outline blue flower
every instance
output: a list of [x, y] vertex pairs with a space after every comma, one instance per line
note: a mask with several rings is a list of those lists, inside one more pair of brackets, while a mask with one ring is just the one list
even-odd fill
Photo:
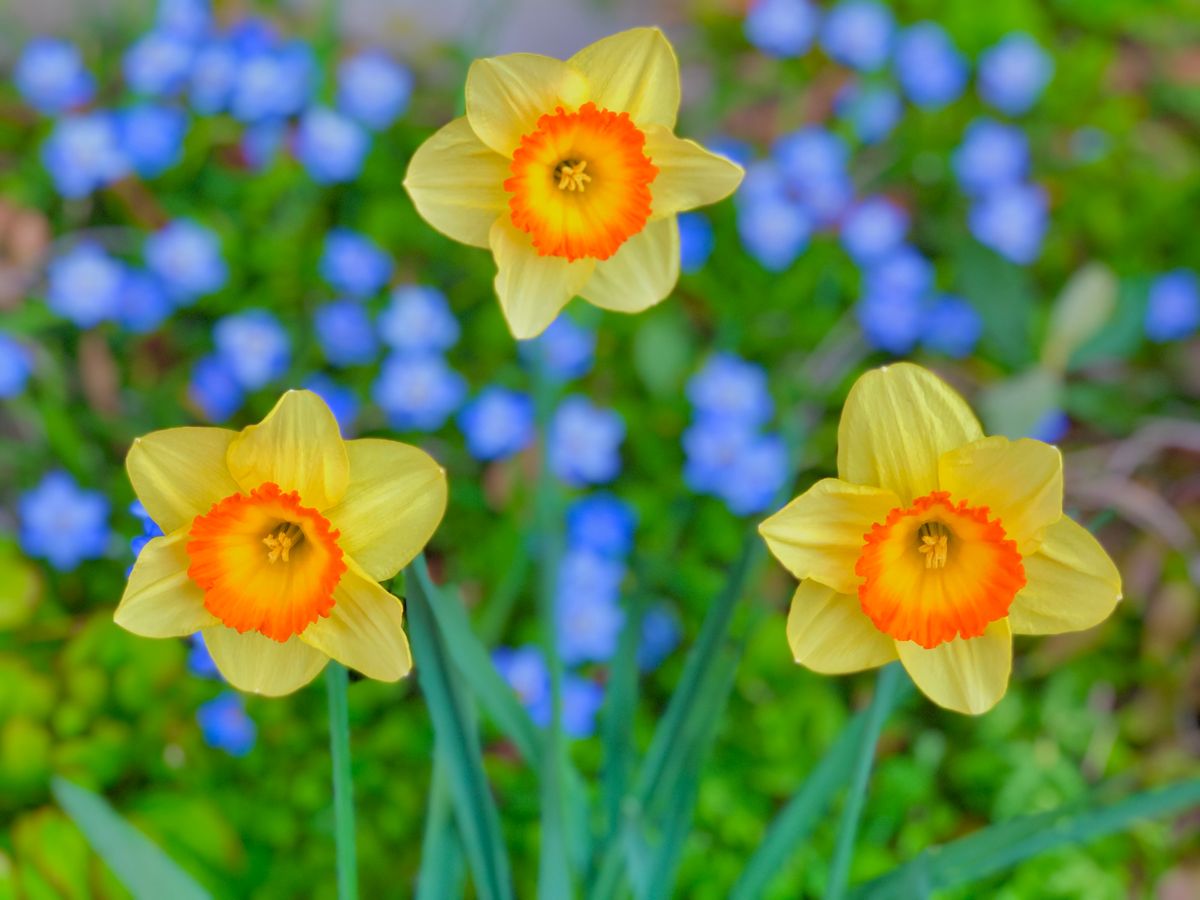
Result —
[[899, 94], [889, 86], [881, 84], [864, 84], [851, 82], [839, 93], [835, 105], [838, 115], [849, 123], [856, 137], [864, 144], [872, 144], [880, 142], [890, 134], [901, 120], [903, 113], [903, 104]]
[[110, 536], [109, 521], [110, 506], [107, 498], [100, 492], [84, 490], [66, 472], [56, 471], [46, 475], [37, 487], [21, 495], [18, 506], [19, 538], [22, 549], [29, 557], [44, 559], [57, 571], [73, 571], [84, 561], [104, 557]]
[[576, 395], [565, 399], [555, 412], [549, 431], [549, 465], [554, 474], [565, 483], [575, 486], [606, 483], [615, 478], [621, 469], [620, 447], [625, 435], [625, 424], [617, 412], [597, 407], [584, 397]]
[[183, 142], [188, 130], [187, 116], [177, 108], [142, 104], [122, 111], [118, 115], [117, 120], [122, 151], [135, 171], [144, 178], [153, 178], [175, 165], [182, 156]]
[[47, 303], [52, 310], [82, 328], [89, 328], [118, 316], [127, 268], [122, 262], [109, 256], [103, 249], [93, 244], [81, 243], [52, 261], [48, 268]]
[[1070, 429], [1070, 419], [1062, 409], [1054, 408], [1044, 413], [1031, 429], [1027, 437], [1046, 443], [1056, 444], [1064, 438]]
[[1042, 243], [1047, 227], [1047, 198], [1043, 188], [1035, 185], [1019, 185], [992, 191], [974, 203], [970, 211], [969, 222], [971, 232], [979, 241], [1014, 262], [1023, 265], [1031, 263], [1040, 255]]
[[338, 300], [319, 307], [314, 314], [314, 326], [317, 338], [326, 359], [332, 365], [341, 367], [369, 364], [375, 360], [379, 349], [372, 322], [367, 310], [361, 302], [354, 300]]
[[856, 314], [865, 338], [870, 345], [896, 355], [907, 355], [916, 345], [926, 325], [925, 301], [921, 295], [898, 293], [893, 294], [869, 293], [858, 302]]
[[1020, 128], [985, 118], [973, 120], [966, 130], [962, 142], [953, 155], [952, 164], [958, 181], [963, 190], [970, 195], [980, 195], [992, 190], [1018, 184], [1027, 176], [1030, 164], [1030, 151], [1027, 137]]
[[770, 271], [777, 272], [788, 269], [807, 246], [812, 230], [812, 223], [808, 214], [799, 205], [784, 198], [745, 203], [739, 207], [737, 219], [738, 232], [746, 249], [762, 266]]
[[398, 430], [433, 431], [439, 429], [463, 402], [467, 392], [466, 382], [461, 375], [450, 367], [441, 356], [429, 354], [393, 353], [384, 362], [372, 389], [373, 400], [387, 414], [389, 425]]
[[1054, 61], [1029, 34], [1015, 33], [1009, 35], [981, 55], [978, 66], [978, 91], [981, 98], [995, 108], [1010, 115], [1019, 115], [1029, 110], [1039, 98], [1052, 77], [1054, 70]]
[[894, 24], [892, 16], [886, 7], [872, 0], [842, 0], [827, 13], [821, 32], [821, 44], [830, 57], [839, 62], [862, 71], [876, 71], [885, 64], [890, 53]]
[[[826, 224], [838, 216], [853, 197], [853, 187], [847, 171], [849, 150], [842, 138], [820, 127], [809, 126], [787, 134], [779, 138], [772, 147], [772, 157], [778, 167], [778, 171], [791, 193], [818, 224]], [[784, 192], [781, 187], [773, 187], [772, 192], [776, 197]], [[766, 183], [772, 177], [769, 170], [761, 175]]]
[[619, 602], [620, 586], [626, 572], [622, 563], [587, 550], [571, 549], [562, 559], [559, 566], [556, 596], [557, 642], [563, 661], [569, 665], [591, 662], [606, 662], [615, 654], [624, 618]]
[[744, 30], [748, 40], [764, 52], [780, 58], [793, 58], [804, 54], [810, 47], [816, 35], [819, 22], [819, 10], [808, 0], [759, 0], [751, 4], [744, 23]]
[[205, 643], [201, 632], [196, 632], [188, 637], [189, 651], [187, 666], [190, 672], [199, 677], [217, 680], [224, 680], [212, 658]]
[[231, 34], [236, 52], [240, 52], [242, 56], [229, 105], [233, 116], [244, 122], [251, 123], [269, 119], [281, 119], [296, 115], [307, 106], [313, 95], [317, 69], [311, 48], [302, 42], [295, 41], [278, 48], [271, 46], [272, 38], [265, 27], [252, 22], [250, 27], [237, 34]]
[[179, 304], [189, 303], [200, 297], [220, 290], [226, 282], [228, 274], [217, 235], [207, 228], [191, 220], [181, 219], [171, 223], [147, 238], [144, 247], [144, 257], [149, 269], [158, 276]]
[[260, 171], [269, 166], [278, 155], [288, 133], [286, 124], [281, 120], [263, 120], [247, 125], [240, 140], [240, 148], [243, 160], [251, 170]]
[[197, 711], [196, 717], [205, 741], [209, 746], [223, 750], [231, 756], [240, 757], [247, 755], [254, 746], [256, 739], [256, 726], [246, 713], [241, 695], [231, 691], [226, 691], [214, 699], [200, 706]]
[[694, 273], [704, 266], [711, 255], [715, 245], [715, 238], [712, 226], [707, 217], [700, 213], [688, 212], [678, 216], [678, 224], [680, 235], [681, 259], [681, 268], [684, 273]]
[[578, 739], [590, 737], [595, 731], [595, 721], [596, 715], [603, 704], [603, 688], [594, 681], [567, 673], [562, 682], [562, 726], [564, 734], [568, 737]]
[[420, 285], [402, 285], [392, 291], [390, 305], [379, 315], [378, 326], [381, 338], [387, 345], [397, 350], [415, 353], [432, 353], [445, 351], [458, 342], [460, 327], [444, 295], [436, 288]]
[[580, 325], [565, 313], [559, 315], [541, 335], [535, 339], [519, 342], [518, 349], [523, 358], [536, 365], [539, 357], [549, 377], [556, 381], [563, 382], [584, 377], [592, 368], [597, 337], [593, 331]]
[[372, 130], [381, 130], [390, 126], [407, 108], [413, 87], [411, 74], [382, 51], [368, 51], [343, 60], [337, 71], [337, 103], [339, 108]]
[[983, 324], [979, 314], [971, 304], [961, 298], [950, 295], [943, 295], [936, 300], [923, 315], [924, 321], [921, 338], [922, 345], [928, 350], [954, 358], [963, 358], [971, 353], [982, 336]]
[[964, 91], [969, 73], [969, 64], [941, 26], [933, 22], [921, 22], [903, 30], [897, 38], [893, 63], [897, 78], [902, 88], [913, 103], [920, 107], [934, 109], [943, 107], [957, 99]]
[[146, 546], [153, 538], [163, 536], [163, 532], [150, 516], [148, 512], [140, 502], [135, 500], [129, 507], [129, 512], [138, 519], [143, 531], [131, 540], [131, 551], [135, 560]]
[[296, 155], [314, 180], [321, 184], [334, 184], [352, 180], [359, 174], [370, 146], [370, 136], [358, 123], [336, 111], [325, 107], [315, 107], [306, 112], [300, 120], [295, 143]]
[[80, 198], [124, 176], [129, 170], [129, 161], [123, 153], [115, 116], [107, 112], [94, 112], [81, 115], [65, 116], [56, 122], [53, 130], [43, 146], [41, 155], [44, 166], [52, 178], [59, 193], [67, 198]]
[[184, 87], [190, 76], [196, 50], [192, 43], [178, 35], [165, 31], [155, 30], [147, 33], [137, 40], [126, 52], [123, 62], [123, 70], [126, 82], [135, 93], [153, 97], [167, 96], [178, 92]]
[[221, 355], [214, 354], [198, 359], [194, 366], [188, 389], [188, 398], [206, 420], [213, 422], [224, 422], [236, 413], [245, 402], [244, 390], [231, 367]]
[[214, 343], [218, 354], [228, 367], [236, 382], [242, 389], [255, 390], [281, 378], [287, 370], [290, 360], [290, 342], [287, 334], [275, 316], [265, 310], [251, 309], [221, 318], [213, 328]]
[[227, 110], [238, 81], [240, 61], [233, 48], [226, 41], [214, 40], [200, 47], [196, 54], [191, 73], [189, 92], [191, 104], [199, 113], [211, 115]]
[[566, 532], [569, 545], [574, 548], [587, 550], [603, 556], [619, 558], [625, 557], [632, 549], [637, 522], [636, 513], [629, 504], [612, 494], [604, 491], [587, 494], [577, 499], [568, 507], [566, 514]]
[[15, 84], [22, 97], [30, 106], [47, 115], [55, 115], [87, 103], [93, 96], [95, 88], [94, 80], [85, 67], [79, 50], [71, 43], [57, 38], [41, 37], [27, 43], [16, 65], [13, 75]]
[[376, 293], [386, 285], [392, 274], [393, 264], [391, 257], [371, 238], [347, 228], [339, 227], [331, 230], [326, 236], [319, 264], [320, 275], [336, 290], [353, 297], [367, 297]]
[[754, 156], [754, 148], [747, 142], [743, 140], [724, 135], [717, 135], [705, 142], [705, 146], [713, 153], [724, 157], [744, 167], [750, 163]]
[[541, 650], [532, 644], [517, 648], [500, 647], [493, 650], [492, 659], [498, 672], [513, 690], [522, 704], [530, 713], [537, 725], [545, 726], [550, 721], [550, 675]]
[[328, 405], [338, 423], [343, 436], [349, 436], [354, 432], [360, 406], [358, 394], [353, 389], [337, 383], [331, 378], [323, 374], [317, 374], [310, 377], [304, 384], [304, 388], [318, 394]]
[[728, 478], [718, 485], [715, 492], [735, 515], [748, 515], [763, 512], [777, 502], [778, 496], [786, 484], [790, 469], [786, 445], [781, 436], [774, 434], [755, 436], [736, 458], [733, 469]]
[[864, 272], [864, 294], [884, 297], [899, 295], [919, 298], [930, 294], [934, 284], [934, 268], [932, 263], [918, 251], [909, 245], [903, 244], [870, 263]]
[[34, 360], [31, 350], [24, 343], [0, 330], [0, 398], [8, 398], [21, 394], [33, 370]]
[[534, 437], [534, 403], [527, 394], [499, 386], [491, 386], [484, 389], [462, 409], [458, 416], [458, 424], [464, 435], [468, 450], [474, 458], [485, 461], [507, 458], [529, 446]]
[[1144, 322], [1146, 336], [1151, 340], [1160, 343], [1189, 337], [1200, 327], [1200, 285], [1195, 272], [1187, 269], [1178, 269], [1156, 277], [1150, 288]]
[[747, 165], [745, 176], [735, 195], [735, 200], [739, 209], [760, 203], [785, 201], [790, 198], [789, 181], [779, 163], [772, 159], [754, 160]]
[[686, 395], [698, 413], [705, 418], [726, 420], [753, 427], [765, 424], [774, 415], [774, 405], [768, 387], [767, 373], [763, 367], [744, 360], [730, 353], [716, 353], [709, 357], [703, 366], [687, 383]]
[[163, 31], [188, 39], [196, 39], [204, 36], [212, 26], [211, 0], [159, 0], [156, 18], [156, 26]]
[[160, 280], [152, 274], [141, 270], [129, 269], [123, 282], [117, 319], [123, 328], [135, 334], [144, 334], [155, 330], [171, 316], [175, 306]]
[[868, 198], [854, 206], [844, 218], [841, 229], [841, 242], [852, 258], [862, 266], [882, 258], [900, 246], [904, 240], [908, 229], [908, 217], [906, 212], [885, 198], [876, 196]]
[[639, 644], [637, 655], [639, 668], [643, 671], [650, 671], [657, 668], [679, 644], [681, 637], [681, 630], [678, 618], [666, 604], [657, 604], [646, 611], [642, 620], [641, 640]]
[[754, 440], [754, 429], [743, 423], [722, 418], [700, 417], [685, 430], [682, 438], [685, 456], [684, 481], [693, 492], [704, 494], [717, 494], [722, 484], [732, 478], [738, 461]]

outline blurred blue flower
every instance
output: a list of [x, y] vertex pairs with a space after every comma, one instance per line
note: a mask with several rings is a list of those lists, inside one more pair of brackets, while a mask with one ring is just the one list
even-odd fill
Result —
[[278, 156], [288, 132], [287, 125], [282, 119], [263, 120], [248, 124], [242, 134], [239, 145], [244, 162], [251, 170], [260, 171], [271, 165]]
[[178, 108], [142, 104], [121, 111], [116, 115], [122, 152], [136, 172], [144, 178], [153, 178], [175, 165], [182, 156], [183, 142], [188, 130], [188, 120], [186, 114]]
[[711, 255], [715, 245], [715, 237], [711, 223], [705, 215], [695, 212], [687, 212], [678, 216], [678, 224], [680, 235], [681, 259], [681, 268], [684, 273], [694, 273], [704, 266]]
[[908, 354], [916, 345], [925, 326], [924, 298], [919, 295], [898, 293], [894, 294], [867, 293], [856, 306], [856, 314], [866, 340], [874, 348], [881, 349], [898, 356]]
[[387, 414], [389, 425], [398, 430], [435, 431], [463, 404], [468, 387], [463, 377], [449, 366], [442, 357], [432, 354], [395, 352], [384, 361], [372, 389], [373, 400]]
[[557, 614], [557, 642], [563, 661], [569, 665], [591, 662], [606, 662], [615, 654], [624, 618], [619, 602], [620, 586], [625, 574], [623, 563], [586, 550], [572, 549], [565, 554], [560, 562], [556, 594]]
[[696, 493], [716, 494], [723, 483], [731, 478], [738, 460], [747, 450], [754, 438], [754, 429], [744, 423], [721, 418], [700, 417], [685, 430], [682, 439], [685, 456], [684, 479], [688, 487]]
[[562, 726], [564, 734], [568, 737], [578, 739], [590, 737], [595, 731], [595, 718], [603, 703], [604, 692], [602, 687], [592, 680], [568, 673], [564, 677], [562, 685]]
[[339, 108], [372, 130], [381, 130], [390, 126], [407, 109], [413, 85], [411, 73], [382, 51], [366, 51], [342, 61], [337, 69], [337, 104]]
[[881, 257], [872, 261], [863, 273], [864, 294], [886, 297], [896, 295], [902, 295], [919, 298], [927, 295], [933, 290], [935, 276], [933, 264], [911, 245], [902, 244]]
[[1043, 414], [1031, 429], [1027, 437], [1047, 443], [1056, 444], [1064, 438], [1070, 429], [1070, 419], [1062, 409], [1054, 408]]
[[718, 352], [710, 356], [701, 368], [688, 381], [686, 391], [688, 398], [700, 416], [710, 419], [722, 419], [753, 427], [765, 424], [774, 415], [774, 404], [768, 388], [767, 373], [762, 366], [744, 360], [730, 353]]
[[807, 213], [797, 204], [782, 198], [745, 203], [739, 206], [737, 218], [738, 231], [746, 250], [768, 271], [779, 272], [791, 266], [807, 246], [812, 230], [812, 224]]
[[544, 727], [550, 720], [550, 675], [541, 650], [532, 644], [517, 648], [499, 647], [492, 652], [492, 661], [501, 677], [508, 683], [522, 704], [530, 713], [536, 724]]
[[759, 159], [751, 162], [746, 166], [745, 176], [735, 195], [735, 199], [739, 209], [759, 203], [787, 201], [790, 197], [789, 188], [789, 180], [780, 164], [774, 159]]
[[82, 328], [89, 328], [118, 316], [126, 275], [126, 266], [120, 261], [110, 256], [101, 247], [88, 243], [80, 243], [56, 258], [49, 264], [47, 276], [47, 303], [52, 310]]
[[146, 239], [143, 255], [149, 269], [160, 278], [178, 304], [186, 304], [223, 288], [228, 276], [228, 269], [222, 257], [220, 242], [216, 234], [206, 227], [192, 220], [181, 219], [172, 222]]
[[884, 197], [876, 196], [865, 199], [850, 209], [844, 218], [841, 228], [841, 242], [852, 258], [861, 266], [881, 259], [901, 245], [905, 238], [909, 222], [907, 212]]
[[548, 439], [549, 465], [554, 474], [566, 484], [574, 486], [606, 483], [615, 478], [621, 469], [620, 447], [625, 435], [625, 423], [617, 412], [595, 406], [585, 397], [574, 395], [564, 399], [555, 412], [550, 426]]
[[94, 80], [85, 67], [79, 50], [71, 42], [51, 37], [40, 37], [32, 40], [25, 46], [13, 72], [14, 83], [25, 102], [35, 109], [47, 115], [56, 115], [91, 101], [95, 88]]
[[642, 619], [641, 639], [637, 654], [639, 668], [643, 671], [650, 671], [657, 668], [679, 644], [681, 637], [681, 628], [678, 618], [668, 606], [660, 603], [647, 609]]
[[584, 377], [592, 368], [596, 343], [595, 332], [579, 324], [566, 313], [559, 315], [538, 338], [518, 342], [518, 353], [532, 364], [537, 364], [539, 356], [549, 378], [562, 382]]
[[928, 21], [916, 24], [900, 32], [896, 42], [893, 63], [897, 78], [906, 95], [916, 106], [932, 109], [941, 108], [957, 99], [964, 91], [969, 75], [969, 64], [942, 27], [934, 22]]
[[240, 757], [247, 755], [254, 746], [256, 739], [256, 727], [245, 711], [244, 703], [240, 695], [231, 691], [226, 691], [214, 699], [199, 706], [196, 717], [205, 741], [211, 747], [223, 750], [231, 756]]
[[131, 540], [131, 551], [135, 560], [146, 546], [153, 538], [163, 536], [163, 530], [156, 524], [140, 501], [135, 500], [129, 507], [129, 512], [138, 519], [143, 531]]
[[965, 130], [962, 142], [952, 156], [952, 165], [961, 188], [970, 195], [977, 195], [1019, 183], [1027, 176], [1030, 164], [1030, 150], [1027, 136], [1020, 128], [985, 118], [980, 118], [973, 121]]
[[331, 230], [326, 236], [319, 264], [319, 273], [335, 290], [353, 297], [367, 297], [376, 293], [386, 285], [392, 274], [393, 264], [391, 257], [372, 239], [348, 228], [338, 227]]
[[1153, 341], [1160, 343], [1189, 337], [1200, 328], [1200, 284], [1194, 271], [1186, 269], [1178, 269], [1156, 277], [1150, 288], [1144, 322], [1145, 334]]
[[995, 108], [1010, 115], [1019, 115], [1029, 110], [1040, 97], [1054, 74], [1054, 60], [1029, 34], [1014, 33], [1007, 36], [980, 56], [978, 67], [978, 91], [981, 98]]
[[783, 135], [773, 145], [772, 154], [785, 178], [797, 188], [806, 189], [822, 181], [835, 180], [845, 175], [850, 150], [839, 136], [819, 126], [809, 126]]
[[489, 461], [507, 458], [529, 446], [535, 436], [534, 405], [531, 397], [524, 393], [500, 386], [494, 385], [482, 389], [458, 414], [458, 424], [465, 438], [468, 451], [478, 460]]
[[327, 375], [315, 374], [305, 381], [303, 387], [319, 395], [329, 407], [338, 423], [343, 436], [351, 436], [355, 430], [355, 425], [361, 404], [358, 394], [354, 389], [337, 383]]
[[744, 167], [752, 161], [755, 153], [754, 149], [747, 141], [725, 135], [717, 135], [710, 138], [704, 145], [710, 152], [724, 157]]
[[992, 191], [975, 202], [970, 210], [969, 221], [971, 233], [981, 242], [1015, 263], [1026, 265], [1033, 262], [1039, 255], [1048, 224], [1047, 198], [1044, 190], [1038, 185], [1019, 185]]
[[839, 117], [849, 123], [854, 134], [864, 144], [872, 144], [880, 142], [890, 134], [901, 120], [904, 108], [900, 95], [890, 86], [883, 84], [865, 84], [852, 82], [839, 92], [835, 102], [835, 108]]
[[810, 47], [815, 37], [819, 23], [819, 10], [808, 0], [757, 0], [751, 3], [744, 24], [744, 31], [748, 40], [765, 53], [782, 58], [793, 58], [804, 54]]
[[238, 385], [247, 390], [256, 390], [283, 377], [290, 363], [290, 343], [287, 333], [274, 315], [262, 309], [250, 309], [219, 319], [212, 330], [217, 353], [226, 364]]
[[221, 40], [213, 40], [201, 46], [197, 51], [191, 71], [189, 94], [192, 106], [199, 112], [206, 115], [212, 115], [227, 110], [238, 81], [240, 61], [238, 56], [228, 42]]
[[20, 394], [24, 389], [33, 370], [34, 358], [30, 348], [14, 337], [0, 330], [0, 398], [8, 398]]
[[826, 13], [820, 36], [821, 45], [828, 55], [836, 61], [862, 71], [876, 71], [885, 64], [890, 52], [894, 27], [892, 14], [885, 6], [873, 0], [843, 0]]
[[609, 492], [602, 491], [588, 494], [576, 499], [568, 508], [566, 514], [566, 530], [568, 543], [571, 547], [590, 551], [603, 556], [621, 558], [625, 557], [632, 549], [637, 522], [636, 513], [629, 504]]
[[123, 71], [126, 82], [133, 92], [152, 97], [160, 97], [173, 94], [181, 90], [188, 81], [195, 56], [195, 48], [190, 41], [176, 34], [161, 30], [151, 30], [135, 41], [126, 52], [123, 61]]
[[731, 473], [716, 489], [715, 494], [721, 498], [732, 512], [738, 515], [747, 515], [763, 512], [774, 504], [789, 478], [789, 463], [786, 445], [781, 436], [776, 434], [754, 436], [736, 459]]
[[443, 293], [436, 288], [422, 285], [400, 285], [392, 291], [389, 305], [378, 317], [378, 329], [384, 343], [397, 350], [416, 353], [445, 351], [457, 343], [460, 335], [460, 327]]
[[333, 184], [353, 180], [359, 173], [370, 147], [370, 136], [357, 122], [330, 108], [316, 107], [307, 111], [300, 120], [295, 141], [295, 154], [315, 181], [321, 184]]
[[937, 298], [924, 313], [921, 343], [925, 349], [954, 358], [963, 358], [971, 354], [982, 336], [983, 322], [975, 308], [965, 300], [956, 296], [944, 295]]
[[218, 423], [226, 421], [240, 409], [245, 400], [244, 391], [230, 365], [220, 355], [212, 354], [198, 360], [193, 367], [188, 389], [188, 398], [207, 421]]
[[372, 321], [365, 306], [357, 300], [345, 299], [325, 304], [314, 312], [314, 327], [319, 344], [326, 359], [330, 364], [340, 367], [369, 364], [376, 359], [379, 348]]
[[160, 280], [152, 274], [142, 270], [129, 269], [123, 282], [117, 319], [123, 328], [135, 334], [144, 334], [155, 330], [171, 316], [175, 306]]
[[73, 571], [81, 562], [103, 557], [110, 538], [109, 519], [110, 509], [108, 499], [100, 492], [81, 489], [70, 475], [61, 470], [46, 474], [37, 487], [21, 495], [18, 504], [19, 540], [22, 549], [28, 556], [45, 560], [57, 571]]
[[230, 101], [230, 110], [235, 117], [244, 122], [286, 118], [300, 113], [313, 98], [317, 69], [312, 49], [301, 41], [295, 41], [280, 47], [275, 47], [268, 27], [251, 23], [252, 27], [230, 35], [235, 51], [242, 55]]
[[95, 112], [86, 114], [66, 116], [58, 120], [42, 148], [41, 153], [43, 164], [52, 178], [59, 193], [67, 198], [79, 198], [109, 184], [129, 173], [129, 162], [123, 153], [115, 115], [107, 112]]
[[211, 0], [159, 0], [156, 16], [156, 25], [160, 30], [187, 39], [197, 39], [203, 37], [212, 26]]
[[189, 652], [186, 666], [191, 673], [199, 677], [217, 680], [224, 680], [206, 647], [201, 631], [188, 636]]

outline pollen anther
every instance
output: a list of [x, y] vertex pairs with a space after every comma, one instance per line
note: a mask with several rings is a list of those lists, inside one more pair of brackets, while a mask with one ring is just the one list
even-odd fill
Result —
[[558, 186], [560, 190], [576, 191], [583, 192], [586, 184], [592, 180], [590, 175], [586, 174], [587, 161], [583, 160], [573, 163], [566, 160], [558, 166], [557, 173], [559, 177]]

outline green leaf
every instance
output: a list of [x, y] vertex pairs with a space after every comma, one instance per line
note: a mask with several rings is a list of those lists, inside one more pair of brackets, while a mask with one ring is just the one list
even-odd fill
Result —
[[1119, 284], [1111, 269], [1102, 263], [1089, 262], [1073, 275], [1056, 300], [1051, 312], [1047, 336], [1042, 352], [1042, 364], [1053, 372], [1064, 372], [1076, 351], [1101, 332], [1116, 308]]
[[1115, 309], [1103, 329], [1080, 347], [1071, 359], [1071, 369], [1106, 361], [1125, 359], [1135, 354], [1144, 342], [1144, 321], [1148, 302], [1149, 280], [1142, 279], [1122, 279], [1118, 290]]
[[52, 780], [52, 790], [57, 801], [85, 835], [93, 848], [135, 898], [155, 898], [170, 897], [174, 900], [198, 900], [211, 896], [157, 846], [115, 812], [104, 799], [88, 790], [62, 778]]
[[958, 273], [957, 281], [958, 291], [978, 310], [984, 325], [982, 346], [1002, 362], [1015, 369], [1023, 368], [1035, 362], [1032, 337], [1035, 297], [1028, 275], [1022, 268], [972, 240], [962, 242], [957, 249], [955, 256]]
[[447, 775], [447, 764], [444, 754], [435, 749], [433, 768], [422, 847], [422, 854], [417, 886], [416, 900], [440, 900], [463, 895], [461, 851], [453, 825]]
[[633, 361], [635, 370], [649, 391], [656, 396], [667, 397], [677, 393], [689, 369], [693, 354], [692, 341], [686, 320], [680, 313], [669, 307], [660, 307], [659, 311], [649, 314], [639, 326], [634, 336], [633, 347]]

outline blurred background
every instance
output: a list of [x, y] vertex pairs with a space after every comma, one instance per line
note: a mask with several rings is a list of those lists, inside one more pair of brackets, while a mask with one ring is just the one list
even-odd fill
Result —
[[[1085, 798], [1100, 779], [1145, 786], [1200, 773], [1200, 337], [1200, 242], [1200, 5], [1192, 0], [1019, 0], [590, 2], [278, 3], [9, 0], [0, 15], [0, 897], [120, 897], [123, 891], [48, 795], [54, 773], [98, 790], [219, 897], [334, 897], [327, 721], [319, 686], [279, 701], [240, 697], [222, 684], [201, 643], [136, 639], [111, 623], [127, 570], [154, 528], [135, 505], [121, 462], [132, 438], [160, 427], [257, 422], [286, 387], [311, 386], [332, 404], [347, 435], [389, 435], [423, 445], [450, 470], [451, 506], [429, 554], [437, 578], [458, 587], [503, 673], [538, 720], [547, 707], [529, 557], [532, 485], [542, 451], [570, 497], [559, 596], [571, 755], [590, 779], [599, 773], [607, 667], [629, 622], [640, 630], [638, 741], [647, 742], [707, 608], [775, 496], [834, 472], [837, 413], [861, 370], [903, 356], [933, 367], [971, 399], [990, 431], [1057, 442], [1066, 456], [1068, 511], [1095, 530], [1124, 573], [1126, 599], [1107, 623], [1087, 633], [1018, 641], [1012, 686], [993, 713], [971, 720], [912, 699], [886, 728], [853, 871], [863, 879], [983, 824]], [[491, 289], [491, 256], [444, 239], [419, 220], [400, 184], [413, 149], [460, 110], [466, 66], [474, 56], [525, 49], [562, 56], [619, 28], [650, 22], [667, 30], [683, 64], [684, 104], [678, 131], [744, 163], [748, 174], [735, 199], [682, 219], [684, 276], [671, 299], [637, 318], [600, 313], [577, 301], [538, 343], [565, 391], [545, 449], [535, 447], [527, 348], [510, 339]], [[734, 692], [705, 770], [677, 887], [679, 897], [723, 898], [770, 820], [870, 689], [869, 678], [823, 678], [793, 665], [783, 631], [792, 577], [762, 562], [734, 626], [743, 655]], [[409, 894], [431, 801], [431, 726], [413, 680], [393, 686], [358, 680], [349, 688], [364, 895]], [[1042, 856], [955, 897], [1185, 899], [1200, 895], [1200, 816], [1191, 816]], [[485, 753], [523, 897], [537, 877], [537, 777], [484, 721]], [[833, 840], [830, 830], [798, 850], [770, 897], [817, 896]], [[799, 473], [780, 435], [801, 434]]]

